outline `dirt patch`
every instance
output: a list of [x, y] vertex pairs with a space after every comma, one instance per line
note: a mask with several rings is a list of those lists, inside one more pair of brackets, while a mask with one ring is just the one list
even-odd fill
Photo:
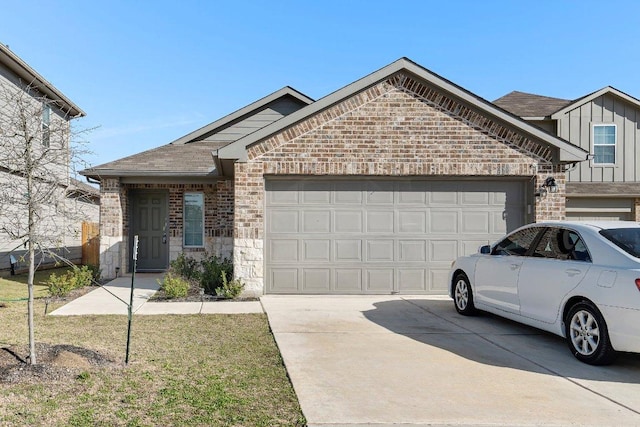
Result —
[[37, 383], [61, 381], [75, 378], [82, 372], [96, 367], [115, 368], [121, 366], [106, 356], [96, 351], [70, 345], [53, 345], [42, 343], [36, 343], [36, 365], [28, 364], [28, 346], [19, 347], [13, 346], [0, 348], [0, 383]]

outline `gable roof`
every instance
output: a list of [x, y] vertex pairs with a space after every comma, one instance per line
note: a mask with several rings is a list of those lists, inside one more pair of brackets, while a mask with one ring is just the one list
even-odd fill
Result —
[[311, 103], [312, 99], [292, 88], [287, 86], [199, 129], [173, 141], [171, 143], [123, 158], [83, 170], [80, 174], [97, 179], [101, 177], [116, 176], [127, 177], [140, 176], [175, 177], [213, 177], [220, 176], [215, 166], [213, 154], [220, 148], [235, 140], [221, 141], [207, 141], [206, 137], [221, 131], [232, 125], [248, 118], [265, 109], [284, 98], [290, 98], [302, 107]]
[[277, 121], [218, 150], [217, 155], [219, 159], [232, 159], [242, 161], [248, 161], [247, 148], [256, 143], [280, 132], [382, 81], [399, 72], [405, 72], [432, 85], [456, 98], [473, 106], [501, 122], [532, 136], [538, 141], [558, 149], [560, 162], [575, 162], [585, 160], [588, 153], [582, 149], [558, 137], [554, 136], [510, 113], [500, 108], [488, 101], [426, 69], [407, 58], [402, 58], [364, 77], [293, 113]]
[[271, 103], [283, 97], [290, 97], [298, 101], [302, 104], [307, 105], [315, 101], [290, 86], [286, 86], [279, 90], [244, 107], [220, 119], [215, 121], [170, 143], [173, 144], [185, 144], [193, 141], [215, 132], [223, 128], [236, 121], [253, 114], [257, 111], [263, 109]]
[[516, 91], [513, 91], [508, 94], [496, 99], [493, 103], [498, 106], [509, 112], [525, 119], [542, 119], [551, 115], [560, 109], [572, 103], [572, 101], [564, 99], [550, 97]]
[[86, 115], [84, 111], [80, 108], [55, 87], [25, 62], [15, 54], [6, 46], [0, 42], [0, 62], [19, 77], [26, 85], [32, 85], [48, 98], [57, 103], [60, 108], [66, 112], [72, 117], [81, 117]]
[[640, 109], [640, 100], [610, 86], [607, 86], [583, 97], [577, 99], [555, 112], [551, 116], [552, 119], [557, 119], [568, 112], [601, 96], [607, 94], [611, 94], [620, 98], [626, 101]]

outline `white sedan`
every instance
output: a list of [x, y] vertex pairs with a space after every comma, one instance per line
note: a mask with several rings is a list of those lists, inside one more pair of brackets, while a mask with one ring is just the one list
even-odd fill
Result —
[[460, 257], [453, 263], [449, 278], [449, 295], [453, 298], [456, 310], [463, 315], [472, 315], [478, 310], [487, 311], [565, 337], [572, 352], [578, 359], [589, 364], [600, 365], [611, 363], [617, 352], [640, 352], [640, 224], [635, 222], [585, 222], [559, 221], [532, 224], [519, 228], [495, 244], [481, 247], [478, 254]]

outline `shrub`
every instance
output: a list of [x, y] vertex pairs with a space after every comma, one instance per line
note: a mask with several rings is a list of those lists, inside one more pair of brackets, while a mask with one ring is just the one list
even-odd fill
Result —
[[228, 282], [226, 273], [223, 271], [221, 275], [222, 286], [215, 288], [216, 295], [221, 296], [227, 298], [237, 298], [241, 293], [244, 288], [244, 284], [242, 283], [240, 279], [234, 279]]
[[164, 292], [167, 298], [179, 298], [187, 296], [188, 291], [190, 287], [189, 281], [185, 279], [178, 275], [175, 275], [170, 272], [168, 272], [162, 281], [158, 280], [160, 287]]
[[51, 296], [58, 297], [62, 297], [68, 295], [72, 290], [90, 285], [92, 282], [93, 273], [86, 265], [79, 268], [75, 267], [72, 269], [59, 276], [53, 272], [45, 283]]
[[170, 262], [170, 266], [173, 271], [177, 274], [189, 280], [194, 279], [198, 279], [200, 275], [200, 272], [198, 268], [198, 262], [194, 258], [185, 256], [185, 253], [180, 253], [176, 259]]
[[228, 276], [233, 276], [233, 264], [227, 258], [223, 259], [216, 256], [211, 256], [202, 260], [200, 264], [202, 269], [200, 280], [201, 285], [205, 290], [206, 293], [210, 294], [214, 294], [217, 288], [222, 287], [223, 283], [222, 276], [223, 271]]
[[101, 277], [102, 270], [100, 269], [99, 265], [91, 264], [87, 264], [85, 267], [91, 272], [92, 280], [97, 283], [100, 281]]

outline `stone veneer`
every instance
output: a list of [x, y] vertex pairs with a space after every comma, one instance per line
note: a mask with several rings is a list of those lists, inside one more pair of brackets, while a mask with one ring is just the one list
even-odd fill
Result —
[[246, 282], [249, 293], [260, 294], [264, 292], [264, 207], [265, 177], [278, 175], [293, 176], [372, 176], [469, 177], [496, 176], [530, 178], [532, 194], [549, 175], [555, 178], [559, 191], [536, 200], [532, 214], [534, 220], [563, 219], [565, 215], [564, 191], [565, 175], [561, 166], [553, 164], [551, 149], [455, 100], [405, 74], [399, 73], [249, 148], [248, 162], [235, 164], [234, 253], [235, 274]]
[[[232, 234], [233, 212], [233, 181], [223, 180], [207, 184], [121, 184], [118, 178], [104, 178], [101, 183], [101, 259], [100, 259], [103, 277], [112, 279], [116, 274], [116, 267], [120, 268], [121, 273], [127, 272], [129, 264], [128, 242], [129, 236], [129, 211], [128, 195], [131, 190], [148, 190], [152, 191], [167, 190], [169, 197], [169, 260], [176, 259], [181, 252], [200, 260], [206, 253], [231, 259], [233, 255], [233, 238]], [[183, 192], [203, 192], [205, 196], [205, 248], [183, 248]]]

